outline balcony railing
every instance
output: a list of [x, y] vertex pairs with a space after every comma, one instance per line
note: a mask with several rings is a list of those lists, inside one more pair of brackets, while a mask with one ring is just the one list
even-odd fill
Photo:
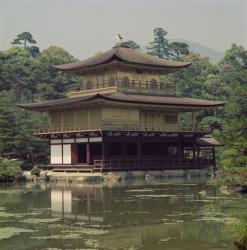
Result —
[[198, 159], [183, 159], [179, 160], [175, 158], [171, 159], [161, 159], [153, 158], [147, 159], [143, 158], [139, 159], [130, 159], [126, 158], [128, 159], [119, 159], [99, 160], [95, 160], [93, 165], [101, 169], [101, 172], [105, 171], [128, 170], [159, 170], [186, 169], [203, 169], [214, 166], [213, 165], [213, 160], [211, 159], [206, 159], [202, 158]]
[[97, 89], [110, 87], [117, 86], [118, 89], [131, 91], [132, 90], [137, 90], [147, 92], [161, 92], [165, 94], [172, 95], [176, 95], [176, 84], [174, 83], [160, 82], [153, 81], [148, 81], [130, 80], [126, 81], [126, 78], [121, 78], [113, 81], [107, 80], [95, 82], [86, 82], [85, 84], [81, 83], [74, 84], [69, 86], [69, 92], [73, 92]]
[[162, 127], [143, 127], [139, 122], [123, 121], [103, 120], [103, 121], [91, 123], [77, 123], [79, 124], [70, 123], [51, 125], [53, 126], [42, 125], [35, 129], [34, 133], [37, 134], [55, 133], [72, 132], [78, 132], [90, 130], [100, 130], [123, 131], [146, 131], [167, 132], [185, 132], [202, 131], [206, 132], [210, 131], [209, 125], [203, 124], [199, 124], [193, 127], [193, 125], [189, 124], [184, 126], [177, 124], [166, 124]]

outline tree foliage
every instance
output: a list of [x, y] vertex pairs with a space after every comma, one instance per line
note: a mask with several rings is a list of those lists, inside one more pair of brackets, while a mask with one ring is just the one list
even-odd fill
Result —
[[17, 35], [17, 38], [14, 39], [12, 43], [14, 45], [22, 45], [27, 52], [28, 52], [30, 56], [34, 58], [35, 57], [39, 55], [40, 51], [39, 52], [39, 47], [32, 45], [31, 47], [30, 44], [36, 44], [36, 42], [33, 38], [32, 34], [28, 32], [24, 32], [22, 33]]
[[231, 48], [232, 49], [227, 50], [224, 57], [219, 64], [220, 72], [220, 76], [224, 84], [228, 86], [230, 92], [228, 96], [228, 102], [225, 109], [226, 111], [224, 127], [224, 131], [222, 134], [222, 139], [226, 146], [227, 146], [227, 150], [222, 152], [222, 161], [223, 165], [230, 167], [238, 166], [247, 167], [247, 52], [242, 46], [238, 46], [234, 43]]
[[170, 57], [174, 58], [175, 59], [179, 59], [183, 57], [184, 55], [188, 55], [190, 51], [189, 45], [183, 42], [182, 43], [180, 42], [171, 42], [173, 43], [169, 43]]
[[17, 38], [14, 39], [12, 43], [14, 45], [23, 45], [25, 49], [26, 48], [27, 48], [28, 43], [33, 44], [37, 43], [36, 42], [33, 38], [31, 33], [27, 32], [23, 32], [23, 33], [17, 35]]
[[46, 162], [47, 155], [48, 151], [47, 146], [47, 142], [33, 135], [33, 130], [41, 123], [47, 120], [45, 115], [35, 114], [23, 112], [15, 105], [15, 101], [14, 95], [6, 91], [2, 91], [0, 94], [0, 146], [0, 155], [6, 158], [12, 159], [15, 158], [22, 160], [28, 163], [39, 163]]
[[156, 28], [153, 30], [154, 40], [148, 45], [147, 50], [148, 54], [154, 55], [160, 57], [160, 58], [175, 59], [180, 59], [184, 56], [189, 54], [190, 50], [189, 45], [183, 42], [179, 42], [173, 41], [175, 42], [169, 42], [168, 37], [168, 32], [162, 28]]
[[[33, 136], [33, 129], [46, 122], [47, 117], [38, 113], [22, 112], [16, 105], [16, 103], [41, 101], [64, 97], [68, 90], [70, 84], [79, 81], [78, 77], [70, 75], [61, 74], [52, 67], [54, 65], [68, 63], [75, 61], [74, 57], [64, 50], [58, 47], [52, 46], [35, 56], [29, 56], [33, 47], [29, 47], [27, 43], [34, 43], [30, 35], [22, 33], [18, 38], [20, 40], [15, 40], [15, 44], [21, 44], [24, 46], [14, 46], [7, 50], [0, 52], [0, 156], [11, 159], [16, 158], [22, 160], [25, 166], [47, 162], [48, 148], [47, 142], [37, 137]], [[25, 43], [23, 39], [27, 39]]]
[[147, 48], [148, 54], [155, 55], [161, 58], [167, 58], [170, 56], [169, 49], [168, 41], [167, 36], [168, 33], [162, 28], [155, 28], [153, 31], [154, 36], [154, 40], [151, 42]]

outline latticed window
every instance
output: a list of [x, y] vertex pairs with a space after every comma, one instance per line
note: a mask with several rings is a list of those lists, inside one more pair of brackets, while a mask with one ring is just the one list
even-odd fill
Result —
[[122, 81], [122, 83], [124, 88], [128, 88], [129, 86], [129, 84], [130, 82], [128, 77], [124, 77]]
[[109, 80], [109, 86], [111, 87], [116, 85], [116, 81], [114, 77], [111, 77]]
[[89, 79], [86, 84], [86, 89], [92, 89], [93, 88], [93, 84], [92, 83]]
[[156, 89], [157, 87], [157, 81], [154, 79], [152, 79], [149, 83], [148, 87], [151, 89]]

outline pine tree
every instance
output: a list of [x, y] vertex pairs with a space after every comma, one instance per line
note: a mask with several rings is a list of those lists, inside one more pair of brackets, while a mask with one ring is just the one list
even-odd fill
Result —
[[167, 35], [169, 33], [162, 28], [156, 28], [153, 30], [154, 38], [154, 39], [147, 48], [148, 55], [149, 54], [157, 56], [161, 58], [169, 58], [170, 54], [168, 42]]

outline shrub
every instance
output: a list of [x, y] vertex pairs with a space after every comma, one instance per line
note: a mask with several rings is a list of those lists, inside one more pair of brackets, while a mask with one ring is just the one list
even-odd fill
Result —
[[247, 178], [244, 176], [228, 175], [230, 176], [219, 176], [215, 178], [210, 180], [209, 183], [213, 185], [218, 186], [224, 185], [231, 186], [241, 185], [247, 183]]
[[14, 176], [22, 174], [22, 171], [21, 166], [22, 162], [17, 160], [13, 160], [5, 159], [0, 157], [0, 176]]
[[242, 222], [229, 226], [229, 232], [230, 232], [235, 244], [238, 248], [238, 249], [243, 250], [247, 250], [247, 223], [246, 221], [242, 221]]
[[36, 176], [39, 177], [40, 175], [40, 169], [36, 166], [35, 165], [31, 171], [31, 174]]

